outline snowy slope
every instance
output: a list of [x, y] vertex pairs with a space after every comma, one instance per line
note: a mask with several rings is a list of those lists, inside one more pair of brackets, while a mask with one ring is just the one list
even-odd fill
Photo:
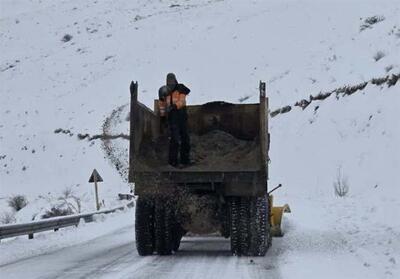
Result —
[[[107, 205], [114, 203], [116, 193], [129, 190], [127, 184], [103, 150], [101, 141], [78, 141], [77, 133], [101, 134], [106, 120], [114, 124], [107, 130], [112, 133], [128, 133], [128, 124], [125, 120], [129, 98], [128, 86], [132, 79], [139, 81], [139, 99], [150, 107], [160, 85], [169, 71], [177, 72], [178, 79], [193, 89], [188, 102], [196, 104], [214, 100], [258, 102], [258, 80], [266, 80], [271, 109], [293, 104], [300, 99], [342, 86], [400, 72], [400, 2], [395, 0], [312, 1], [302, 0], [264, 1], [208, 1], [204, 0], [182, 1], [156, 0], [120, 1], [15, 1], [1, 0], [0, 5], [0, 85], [0, 198], [0, 210], [4, 209], [5, 198], [14, 193], [25, 193], [32, 202], [40, 195], [56, 196], [66, 187], [72, 187], [83, 198], [86, 208], [93, 208], [92, 189], [87, 180], [92, 169], [97, 168], [105, 181], [100, 187], [100, 194]], [[394, 87], [368, 85], [363, 91], [336, 100], [334, 95], [323, 101], [313, 103], [303, 111], [295, 106], [291, 112], [273, 117], [270, 122], [271, 142], [270, 185], [284, 184], [284, 188], [275, 194], [278, 203], [289, 203], [294, 211], [288, 218], [287, 237], [275, 242], [274, 255], [283, 278], [298, 278], [298, 274], [312, 278], [331, 277], [339, 278], [395, 278], [400, 276], [400, 224], [396, 215], [399, 209], [400, 130], [397, 109], [400, 103], [400, 86], [398, 82]], [[339, 167], [347, 177], [350, 189], [348, 197], [342, 199], [334, 196], [333, 185]], [[126, 168], [127, 140], [119, 139], [110, 142], [114, 154]], [[366, 17], [377, 16], [385, 19], [362, 31], [361, 27]], [[53, 133], [58, 128], [70, 130], [73, 135]], [[67, 42], [61, 41], [67, 33], [73, 37]], [[376, 59], [377, 52], [383, 52], [383, 58]], [[317, 260], [319, 268], [310, 268]]]

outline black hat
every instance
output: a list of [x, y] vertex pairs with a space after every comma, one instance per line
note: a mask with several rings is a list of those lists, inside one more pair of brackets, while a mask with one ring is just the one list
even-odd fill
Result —
[[174, 73], [168, 73], [166, 79], [166, 85], [171, 88], [169, 89], [174, 89], [178, 83], [178, 82]]

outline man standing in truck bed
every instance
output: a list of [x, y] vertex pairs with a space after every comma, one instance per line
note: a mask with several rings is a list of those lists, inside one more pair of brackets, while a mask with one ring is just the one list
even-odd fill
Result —
[[161, 87], [159, 90], [159, 101], [160, 117], [167, 117], [168, 121], [170, 135], [169, 148], [169, 164], [175, 167], [178, 166], [178, 153], [180, 150], [180, 163], [185, 166], [190, 165], [190, 160], [189, 156], [190, 152], [190, 140], [187, 128], [186, 96], [190, 93], [190, 89], [177, 81], [175, 74], [169, 73], [166, 78], [166, 85]]

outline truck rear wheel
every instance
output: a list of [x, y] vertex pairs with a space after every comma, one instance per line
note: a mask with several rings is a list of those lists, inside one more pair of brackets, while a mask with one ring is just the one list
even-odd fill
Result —
[[230, 203], [231, 225], [231, 252], [236, 255], [259, 256], [264, 256], [269, 246], [270, 233], [268, 215], [268, 206], [266, 197], [232, 197]]
[[221, 222], [221, 227], [220, 231], [222, 236], [225, 238], [229, 238], [230, 236], [230, 224], [231, 226], [230, 206], [229, 201], [228, 203], [224, 203], [223, 206], [220, 211], [220, 216], [219, 218]]
[[139, 196], [136, 205], [136, 209], [135, 213], [136, 217], [135, 221], [136, 243], [137, 250], [139, 255], [144, 256], [148, 255], [152, 255], [154, 250], [154, 228], [153, 224], [154, 216], [154, 204], [152, 199]]
[[180, 246], [181, 240], [185, 233], [186, 233], [185, 231], [179, 223], [175, 222], [174, 226], [173, 227], [173, 234], [172, 232], [173, 244], [172, 249], [174, 252], [178, 251]]
[[250, 229], [251, 215], [250, 207], [251, 205], [251, 199], [246, 197], [242, 197], [241, 199], [240, 197], [239, 208], [239, 239], [240, 255], [248, 255], [249, 251], [250, 242], [252, 241], [252, 237]]
[[240, 198], [238, 197], [232, 197], [230, 200], [229, 212], [230, 216], [230, 221], [231, 219], [230, 226], [231, 248], [231, 250], [232, 254], [236, 255], [240, 255], [241, 251], [239, 246], [240, 242], [240, 238], [239, 236], [240, 232], [239, 228], [240, 228], [240, 222], [239, 210]]
[[258, 256], [264, 256], [270, 244], [270, 230], [267, 197], [257, 197], [252, 199], [250, 203], [250, 223], [249, 221], [250, 238], [249, 255]]
[[170, 255], [174, 246], [173, 232], [174, 218], [174, 213], [171, 206], [168, 202], [161, 198], [156, 200], [155, 207], [155, 216], [154, 220], [155, 234], [155, 249], [158, 255]]

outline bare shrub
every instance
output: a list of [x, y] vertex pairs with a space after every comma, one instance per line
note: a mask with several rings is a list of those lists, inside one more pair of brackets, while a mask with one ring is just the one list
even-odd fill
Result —
[[10, 197], [8, 200], [8, 205], [16, 211], [18, 211], [25, 207], [28, 203], [27, 198], [23, 195], [17, 195]]
[[72, 39], [72, 35], [68, 34], [66, 34], [62, 37], [61, 41], [65, 43], [66, 42], [70, 41]]
[[333, 184], [335, 195], [339, 197], [345, 197], [348, 193], [349, 191], [349, 187], [347, 177], [343, 175], [341, 166], [340, 168], [339, 166], [337, 173], [336, 179]]
[[8, 224], [15, 223], [16, 220], [13, 212], [10, 212], [6, 211], [8, 212], [3, 212], [0, 216], [0, 223], [3, 224]]
[[80, 213], [81, 211], [81, 199], [75, 195], [72, 188], [71, 187], [67, 187], [62, 191], [62, 195], [57, 199], [62, 202], [61, 206], [64, 206], [70, 209], [71, 209], [72, 212], [76, 213]]
[[394, 65], [389, 65], [385, 67], [385, 70], [387, 73], [391, 71], [394, 67]]
[[62, 216], [70, 215], [73, 214], [72, 210], [68, 208], [52, 207], [51, 209], [46, 211], [46, 213], [41, 216], [43, 219], [55, 217]]
[[386, 19], [385, 18], [384, 16], [371, 16], [373, 17], [368, 17], [365, 19], [360, 27], [360, 31], [364, 31], [366, 29], [370, 29], [371, 27], [377, 23], [382, 21]]
[[373, 57], [376, 62], [383, 58], [384, 56], [385, 58], [385, 53], [381, 51], [378, 51]]
[[73, 189], [70, 187], [66, 187], [62, 192], [60, 196], [57, 198], [56, 203], [52, 205], [51, 209], [46, 211], [45, 213], [40, 216], [44, 219], [48, 218], [68, 215], [80, 213], [81, 211], [81, 199], [75, 195]]

